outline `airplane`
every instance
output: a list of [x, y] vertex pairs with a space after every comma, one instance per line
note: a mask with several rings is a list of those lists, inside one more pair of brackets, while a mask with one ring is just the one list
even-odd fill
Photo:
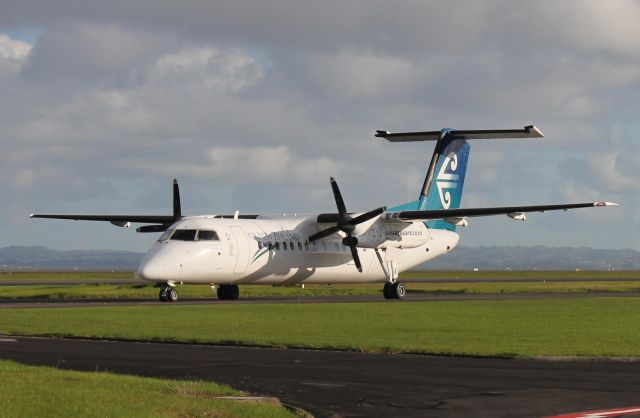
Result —
[[352, 213], [348, 211], [336, 180], [330, 177], [330, 183], [337, 211], [304, 216], [273, 216], [244, 214], [183, 216], [177, 179], [173, 183], [173, 213], [169, 215], [76, 215], [30, 214], [29, 218], [45, 218], [111, 222], [115, 226], [128, 227], [133, 223], [148, 224], [136, 228], [141, 233], [163, 233], [143, 257], [136, 274], [139, 278], [160, 284], [159, 300], [163, 302], [178, 301], [177, 284], [210, 284], [220, 300], [234, 300], [239, 298], [239, 284], [305, 284], [384, 283], [382, 292], [385, 299], [403, 299], [406, 293], [405, 285], [398, 280], [400, 273], [451, 251], [460, 242], [456, 227], [467, 227], [469, 218], [499, 215], [505, 215], [514, 220], [525, 221], [527, 213], [618, 205], [607, 201], [560, 204], [470, 208], [460, 207], [470, 149], [469, 140], [497, 138], [543, 138], [542, 132], [532, 124], [521, 129], [483, 130], [466, 130], [444, 129], [437, 131], [392, 133], [378, 130], [374, 136], [391, 142], [434, 141], [435, 147], [418, 200], [388, 208], [384, 206], [365, 212]]

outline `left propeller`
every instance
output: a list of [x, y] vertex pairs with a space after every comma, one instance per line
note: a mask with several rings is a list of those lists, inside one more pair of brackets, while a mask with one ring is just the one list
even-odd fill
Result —
[[332, 190], [338, 211], [338, 216], [336, 220], [336, 225], [320, 231], [308, 237], [308, 241], [312, 242], [329, 236], [340, 231], [344, 232], [347, 236], [342, 239], [343, 244], [349, 247], [355, 264], [359, 272], [362, 272], [362, 267], [357, 250], [358, 239], [353, 235], [356, 225], [367, 221], [383, 213], [387, 207], [381, 207], [370, 211], [353, 218], [348, 213], [343, 199], [337, 183], [332, 176], [330, 180]]

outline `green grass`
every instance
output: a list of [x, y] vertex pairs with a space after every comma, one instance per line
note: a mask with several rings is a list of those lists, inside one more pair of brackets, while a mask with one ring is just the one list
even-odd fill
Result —
[[164, 380], [111, 374], [102, 372], [80, 372], [59, 370], [52, 368], [27, 366], [8, 361], [0, 360], [0, 416], [5, 417], [72, 417], [76, 416], [89, 417], [248, 417], [252, 416], [273, 417], [291, 417], [296, 416], [282, 407], [271, 405], [258, 405], [239, 401], [215, 399], [220, 396], [237, 395], [243, 394], [226, 386], [208, 382], [194, 381]]
[[130, 271], [110, 272], [93, 272], [65, 271], [55, 272], [37, 271], [31, 272], [27, 271], [23, 272], [14, 272], [2, 271], [0, 274], [0, 282], [5, 281], [37, 280], [66, 281], [74, 281], [97, 280], [134, 280], [134, 272]]
[[[521, 293], [580, 293], [603, 292], [640, 292], [640, 281], [591, 282], [541, 282], [477, 283], [407, 283], [407, 292], [427, 294], [432, 293], [474, 294]], [[84, 298], [122, 298], [141, 298], [156, 299], [159, 289], [151, 285], [78, 284], [72, 285], [0, 286], [0, 299], [10, 299], [33, 298], [39, 299]], [[308, 285], [303, 289], [299, 287], [244, 285], [240, 285], [241, 297], [276, 296], [304, 297], [338, 295], [381, 295], [382, 284], [363, 284], [359, 285]], [[185, 285], [178, 287], [179, 297], [184, 299], [191, 298], [215, 298], [215, 292], [208, 285]]]
[[401, 273], [400, 277], [405, 280], [420, 279], [434, 280], [469, 279], [512, 279], [533, 280], [558, 279], [558, 278], [575, 280], [586, 279], [605, 279], [636, 280], [640, 280], [640, 272], [636, 271], [510, 271], [503, 270], [499, 271], [410, 271]]
[[[611, 272], [605, 271], [502, 271], [412, 271], [401, 273], [400, 278], [407, 281], [419, 279], [432, 280], [473, 279], [505, 279], [542, 280], [555, 278], [576, 279], [608, 279], [631, 280], [640, 280], [640, 271], [615, 271]], [[40, 280], [63, 281], [106, 280], [131, 280], [135, 278], [133, 271], [109, 272], [92, 272], [74, 271], [46, 272], [42, 271], [28, 272], [15, 272], [1, 271], [0, 276], [0, 281]]]
[[176, 304], [141, 307], [1, 309], [0, 333], [59, 336], [80, 336], [101, 338], [198, 342], [282, 347], [326, 348], [386, 352], [415, 352], [493, 356], [627, 356], [640, 357], [640, 298], [586, 298], [414, 303], [404, 302], [317, 304], [238, 304], [184, 305]]

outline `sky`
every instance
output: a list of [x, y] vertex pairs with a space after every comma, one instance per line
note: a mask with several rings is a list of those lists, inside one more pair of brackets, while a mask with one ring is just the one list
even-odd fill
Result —
[[28, 213], [167, 214], [171, 211], [171, 182], [180, 180], [183, 214], [226, 213], [312, 213], [336, 211], [328, 179], [335, 176], [350, 211], [362, 211], [416, 200], [433, 150], [433, 143], [389, 143], [373, 136], [376, 129], [399, 132], [443, 129], [509, 129], [534, 124], [545, 133], [545, 140], [473, 140], [462, 203], [463, 207], [561, 203], [603, 200], [618, 202], [622, 206], [530, 215], [525, 223], [504, 217], [474, 218], [462, 232], [462, 246], [535, 245], [639, 249], [640, 132], [637, 114], [640, 92], [640, 2], [629, 0], [535, 1], [416, 1], [394, 0], [311, 1], [285, 0], [182, 1], [0, 0], [0, 245], [42, 245], [57, 249], [118, 249], [144, 251], [158, 236], [102, 223], [27, 219]]

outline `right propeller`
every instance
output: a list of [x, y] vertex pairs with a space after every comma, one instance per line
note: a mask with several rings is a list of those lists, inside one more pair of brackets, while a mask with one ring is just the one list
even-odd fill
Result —
[[362, 266], [357, 251], [358, 239], [352, 235], [356, 225], [367, 221], [383, 213], [387, 207], [381, 207], [370, 211], [353, 218], [348, 214], [337, 183], [333, 177], [330, 178], [331, 186], [338, 211], [338, 216], [336, 225], [320, 231], [308, 237], [308, 241], [312, 242], [329, 236], [340, 231], [346, 234], [342, 241], [344, 245], [349, 247], [357, 269], [362, 273]]

